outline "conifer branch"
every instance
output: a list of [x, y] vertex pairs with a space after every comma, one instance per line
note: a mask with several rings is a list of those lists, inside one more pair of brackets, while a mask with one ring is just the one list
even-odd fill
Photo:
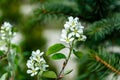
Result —
[[108, 68], [117, 74], [120, 75], [120, 71], [115, 68], [108, 63], [102, 59], [97, 55], [94, 56], [97, 61], [103, 64]]

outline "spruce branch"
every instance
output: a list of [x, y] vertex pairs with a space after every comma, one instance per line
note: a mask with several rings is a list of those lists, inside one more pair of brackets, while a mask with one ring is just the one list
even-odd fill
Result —
[[117, 74], [120, 75], [120, 71], [115, 68], [105, 61], [97, 55], [94, 56], [97, 61], [103, 64], [108, 68]]
[[53, 14], [60, 15], [58, 14], [62, 15], [60, 14], [68, 15], [75, 14], [75, 9], [74, 11], [71, 7], [61, 4], [57, 4], [53, 3], [55, 4], [47, 4], [40, 6], [41, 7], [35, 10], [35, 15], [47, 14], [51, 14], [51, 15]]
[[[86, 29], [86, 35], [87, 33], [89, 40], [88, 38], [89, 41], [88, 42], [93, 44], [94, 42], [98, 43], [99, 44], [103, 43], [105, 40], [111, 40], [111, 36], [116, 39], [117, 39], [120, 34], [119, 32], [120, 30], [120, 17], [119, 19], [120, 15], [119, 13], [116, 13], [116, 14], [106, 19], [105, 19], [98, 21], [95, 22], [88, 27]], [[92, 40], [93, 42], [93, 43], [91, 42]], [[116, 33], [117, 31], [117, 35]]]

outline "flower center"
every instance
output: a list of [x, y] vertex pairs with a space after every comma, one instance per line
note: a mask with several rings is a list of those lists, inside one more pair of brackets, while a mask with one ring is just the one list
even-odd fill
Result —
[[37, 72], [35, 71], [37, 70], [32, 70], [33, 73]]
[[69, 38], [66, 38], [66, 42], [69, 42]]
[[75, 26], [75, 22], [73, 21], [71, 26], [74, 27]]
[[77, 33], [79, 31], [76, 29], [74, 29], [74, 33]]

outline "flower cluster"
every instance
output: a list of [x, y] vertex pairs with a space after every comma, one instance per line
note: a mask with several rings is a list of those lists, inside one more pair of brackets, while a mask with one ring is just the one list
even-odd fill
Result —
[[37, 75], [39, 71], [40, 72], [46, 71], [46, 69], [48, 66], [46, 63], [46, 62], [43, 57], [44, 52], [40, 52], [40, 50], [35, 50], [37, 51], [32, 51], [32, 54], [30, 58], [27, 62], [27, 67], [30, 69], [26, 71], [28, 72], [26, 73], [31, 74], [31, 76]]
[[15, 33], [15, 31], [13, 34], [12, 29], [12, 25], [8, 22], [4, 22], [5, 23], [1, 26], [0, 35], [1, 39], [0, 43], [1, 41], [0, 50], [1, 50], [6, 52], [8, 48], [8, 45], [11, 44], [11, 40]]
[[0, 30], [1, 34], [1, 39], [4, 40], [8, 40], [8, 38], [12, 37], [12, 25], [10, 23], [6, 22], [4, 22], [4, 23], [1, 27], [1, 32]]
[[83, 32], [84, 26], [80, 25], [82, 24], [80, 23], [78, 18], [76, 18], [78, 17], [74, 18], [72, 16], [68, 17], [69, 22], [68, 20], [64, 25], [64, 29], [62, 30], [61, 39], [60, 40], [64, 42], [69, 43], [76, 39], [78, 39], [80, 41], [85, 41], [86, 40], [86, 36], [82, 34], [84, 33]]

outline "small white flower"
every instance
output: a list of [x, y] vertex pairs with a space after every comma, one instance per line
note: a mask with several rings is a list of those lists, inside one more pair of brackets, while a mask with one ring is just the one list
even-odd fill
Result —
[[12, 30], [12, 25], [10, 23], [6, 22], [4, 22], [4, 23], [1, 27], [0, 34], [1, 32], [1, 39], [4, 40], [9, 41], [11, 37], [12, 38], [13, 37]]
[[79, 27], [76, 27], [71, 29], [72, 32], [70, 34], [77, 37], [80, 37], [81, 34], [83, 34], [83, 30]]
[[60, 40], [64, 42], [69, 43], [76, 39], [77, 38], [82, 41], [84, 41], [86, 38], [87, 37], [83, 35], [83, 33], [84, 25], [83, 27], [79, 21], [79, 18], [78, 17], [74, 18], [71, 16], [67, 18], [69, 19], [68, 20], [64, 25], [64, 29], [62, 30], [61, 39]]
[[69, 25], [72, 27], [76, 27], [77, 23], [78, 25], [78, 20], [79, 20], [76, 16], [75, 20], [72, 16], [67, 18], [69, 19]]
[[77, 26], [82, 29], [84, 29], [84, 25], [83, 27], [79, 21], [77, 25]]
[[42, 68], [42, 71], [46, 71], [46, 68], [49, 67], [48, 65], [44, 64]]
[[37, 51], [32, 51], [32, 54], [30, 58], [27, 62], [27, 64], [26, 64], [29, 69], [28, 71], [27, 69], [27, 73], [31, 74], [31, 76], [37, 75], [38, 72], [42, 71], [46, 71], [46, 69], [48, 66], [46, 63], [46, 62], [43, 57], [44, 52], [40, 52], [40, 50], [35, 50]]
[[29, 75], [30, 73], [32, 77], [33, 76], [37, 75], [39, 68], [37, 66], [36, 68], [32, 67], [31, 70], [27, 70], [27, 72]]
[[70, 27], [70, 26], [69, 22], [66, 22], [64, 25], [64, 27], [67, 31]]
[[36, 50], [36, 52], [34, 51], [32, 52], [33, 60], [37, 60], [35, 61], [40, 62], [42, 58], [42, 56], [44, 53], [45, 52], [40, 52], [40, 50]]
[[3, 51], [7, 52], [8, 48], [5, 44], [4, 44], [0, 46], [0, 50]]
[[34, 67], [34, 62], [31, 58], [31, 60], [28, 60], [26, 65], [27, 65], [28, 68], [30, 68]]
[[84, 35], [81, 35], [80, 38], [77, 39], [80, 41], [84, 41], [88, 38]]
[[61, 39], [60, 40], [64, 42], [69, 43], [73, 41], [74, 39], [71, 34], [68, 34], [68, 37], [67, 35], [63, 35]]
[[7, 30], [11, 29], [12, 25], [8, 22], [4, 22], [4, 23], [1, 27], [1, 29], [6, 29]]

